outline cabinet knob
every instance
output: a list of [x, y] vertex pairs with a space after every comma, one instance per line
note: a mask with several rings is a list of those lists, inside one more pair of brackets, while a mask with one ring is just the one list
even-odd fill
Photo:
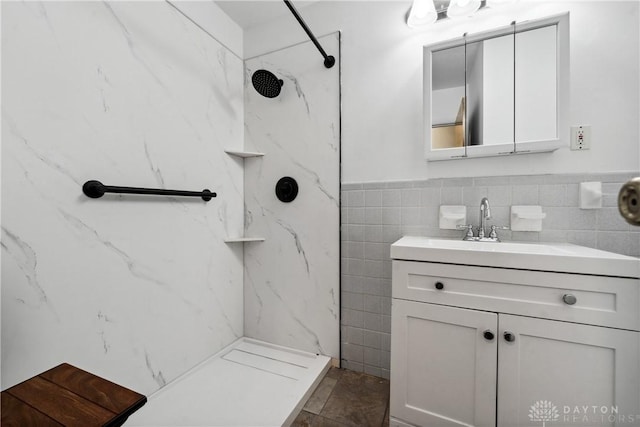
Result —
[[444, 288], [444, 284], [441, 282], [436, 282], [435, 284], [435, 288], [439, 290], [445, 289]]
[[577, 300], [577, 298], [572, 294], [564, 294], [562, 298], [565, 304], [566, 303], [568, 305], [572, 305], [576, 304]]
[[512, 333], [508, 331], [507, 331], [505, 332], [504, 333], [504, 339], [508, 342], [514, 342], [515, 340], [515, 335]]
[[485, 330], [483, 333], [484, 338], [489, 341], [492, 341], [494, 338], [494, 333], [490, 330]]

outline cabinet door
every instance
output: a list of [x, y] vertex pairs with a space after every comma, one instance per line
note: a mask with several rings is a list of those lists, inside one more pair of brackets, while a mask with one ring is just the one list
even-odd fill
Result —
[[[635, 332], [555, 321], [499, 314], [498, 358], [500, 365], [498, 376], [498, 427], [551, 425], [556, 426], [628, 426], [640, 424], [639, 332]], [[512, 333], [513, 340], [509, 343], [505, 338], [505, 332]]]
[[[497, 349], [497, 314], [397, 299], [393, 299], [392, 306], [390, 416], [418, 426], [495, 426]], [[496, 337], [490, 341], [483, 336], [485, 330], [491, 331]]]

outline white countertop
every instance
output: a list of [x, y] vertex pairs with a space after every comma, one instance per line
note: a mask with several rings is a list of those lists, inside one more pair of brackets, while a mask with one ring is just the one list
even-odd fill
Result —
[[565, 243], [501, 242], [478, 242], [416, 236], [405, 236], [391, 245], [391, 259], [401, 260], [422, 261], [508, 268], [599, 275], [640, 278], [640, 259], [581, 246]]

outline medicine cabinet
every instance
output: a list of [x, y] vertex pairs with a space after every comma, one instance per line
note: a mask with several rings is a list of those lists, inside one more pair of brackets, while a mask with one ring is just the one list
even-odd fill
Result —
[[424, 47], [424, 112], [426, 157], [429, 161], [553, 151], [568, 143], [569, 42], [569, 13], [537, 20], [512, 24], [508, 26], [431, 45]]

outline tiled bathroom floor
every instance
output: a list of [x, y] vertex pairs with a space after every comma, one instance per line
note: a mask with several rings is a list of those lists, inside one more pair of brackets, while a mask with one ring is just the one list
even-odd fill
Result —
[[331, 368], [313, 393], [292, 425], [296, 427], [342, 427], [346, 426], [359, 427], [385, 427], [389, 425], [389, 380], [358, 372], [335, 368]]

